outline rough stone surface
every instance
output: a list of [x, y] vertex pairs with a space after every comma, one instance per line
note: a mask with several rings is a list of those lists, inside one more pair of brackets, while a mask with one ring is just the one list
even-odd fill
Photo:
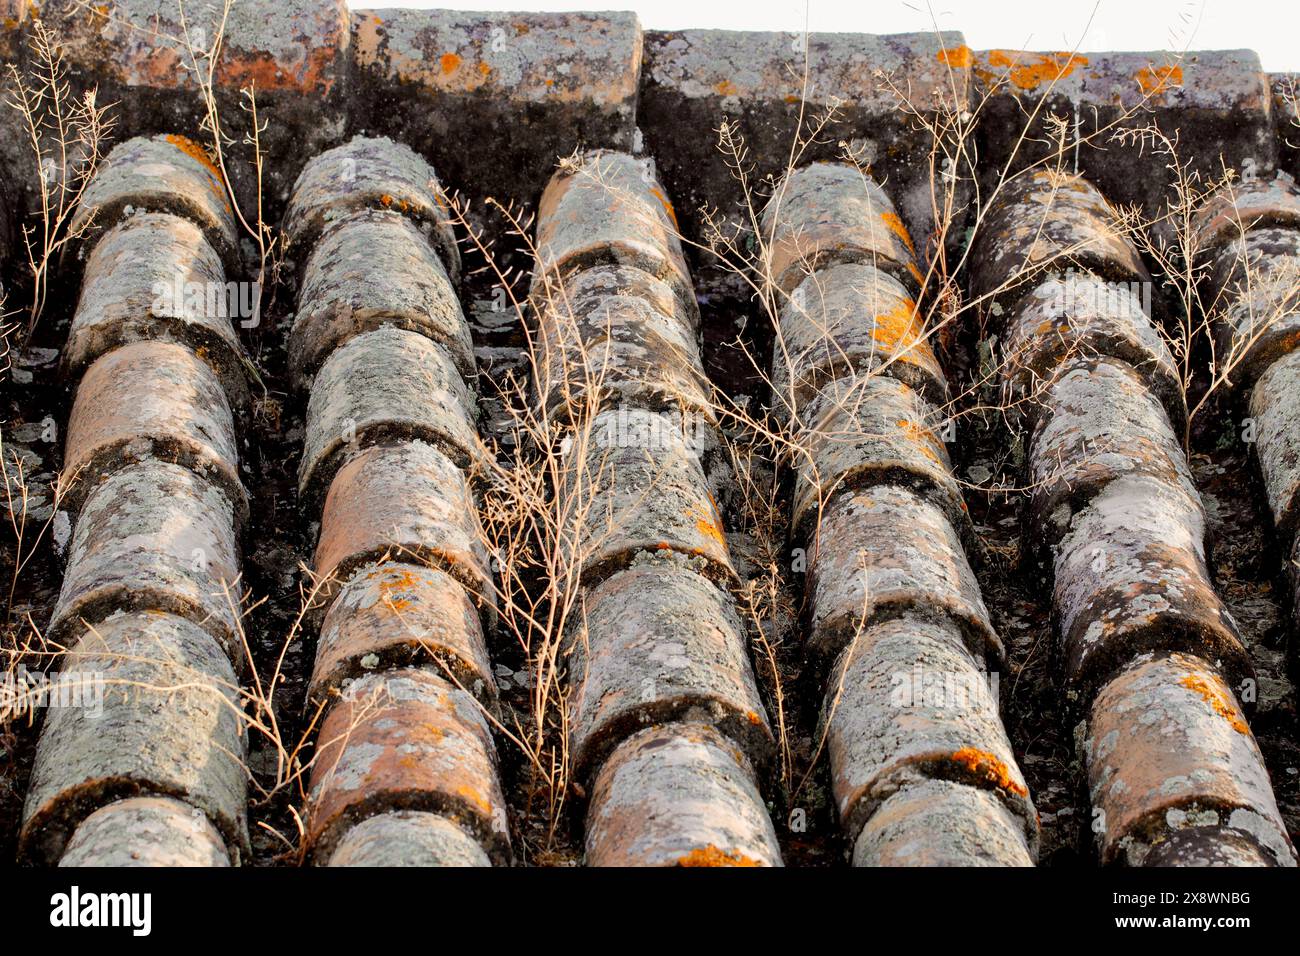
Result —
[[192, 221], [220, 256], [228, 272], [240, 273], [238, 247], [239, 236], [224, 178], [202, 145], [182, 136], [170, 134], [130, 139], [112, 149], [85, 190], [69, 227], [73, 234], [93, 226], [97, 234], [141, 212], [169, 213]]
[[391, 210], [410, 218], [428, 237], [454, 284], [460, 275], [460, 260], [446, 195], [433, 168], [407, 145], [384, 137], [354, 137], [345, 144], [326, 151], [311, 159], [300, 173], [281, 227], [292, 249], [313, 247], [329, 224], [366, 209]]
[[1071, 692], [1086, 702], [1101, 684], [1138, 654], [1153, 651], [1180, 651], [1196, 654], [1218, 665], [1235, 686], [1254, 675], [1231, 615], [1213, 588], [1204, 559], [1203, 513], [1198, 502], [1155, 476], [1129, 475], [1113, 479], [1073, 521], [1070, 532], [1062, 539], [1056, 552], [1053, 604], [1063, 651], [1065, 673]]
[[1054, 156], [1058, 137], [1049, 130], [1052, 116], [1067, 120], [1063, 162], [1094, 181], [1113, 202], [1140, 205], [1148, 218], [1161, 215], [1174, 195], [1167, 154], [1120, 140], [1120, 130], [1153, 125], [1178, 143], [1180, 160], [1203, 182], [1212, 182], [1226, 167], [1268, 175], [1276, 163], [1277, 150], [1268, 84], [1256, 54], [1247, 50], [1086, 53], [995, 50], [975, 53], [973, 66], [981, 95], [993, 94], [982, 106], [978, 138], [982, 171], [991, 186], [1011, 158], [1013, 172]]
[[418, 440], [395, 446], [375, 446], [359, 453], [338, 471], [326, 496], [314, 561], [316, 573], [337, 587], [361, 566], [388, 555], [394, 560], [420, 563], [445, 570], [464, 585], [485, 614], [495, 605], [495, 590], [473, 496], [464, 473], [438, 449]]
[[27, 19], [31, 12], [31, 6], [28, 0], [0, 0], [0, 56], [7, 62], [18, 61], [22, 52], [22, 44], [21, 40]]
[[623, 265], [646, 271], [669, 284], [686, 312], [698, 323], [698, 309], [678, 233], [677, 215], [663, 187], [658, 183], [652, 161], [623, 153], [599, 150], [583, 154], [575, 160], [562, 164], [543, 193], [538, 210], [536, 283], [596, 265]]
[[422, 811], [396, 811], [371, 817], [354, 826], [340, 840], [327, 865], [333, 867], [488, 867], [492, 864], [477, 841], [458, 825], [436, 814]]
[[571, 688], [568, 707], [569, 751], [575, 776], [582, 780], [625, 738], [647, 726], [677, 720], [711, 724], [742, 748], [757, 765], [766, 765], [772, 756], [773, 738], [752, 673], [744, 628], [728, 595], [676, 557], [645, 557], [584, 593], [583, 613], [567, 640], [567, 667]]
[[1023, 821], [1011, 813], [997, 796], [986, 790], [944, 780], [930, 780], [909, 786], [892, 795], [868, 821], [854, 844], [853, 865], [860, 867], [1033, 867], [1034, 855], [1025, 843]]
[[1255, 448], [1275, 526], [1284, 540], [1294, 534], [1300, 522], [1300, 435], [1296, 426], [1300, 419], [1300, 350], [1283, 357], [1269, 367], [1253, 388], [1249, 404], [1250, 415], [1255, 424]]
[[792, 524], [795, 539], [806, 542], [814, 536], [824, 505], [841, 490], [867, 489], [880, 483], [910, 488], [942, 510], [953, 528], [966, 533], [971, 525], [960, 487], [953, 476], [946, 447], [937, 430], [942, 425], [937, 410], [906, 385], [884, 375], [844, 380], [828, 385], [807, 408], [808, 431], [798, 440], [806, 452], [797, 459]]
[[[1295, 866], [1295, 853], [1279, 815], [1260, 751], [1232, 692], [1216, 670], [1199, 657], [1175, 653], [1169, 656], [1140, 658], [1097, 695], [1084, 746], [1092, 805], [1103, 813], [1103, 827], [1095, 829], [1103, 863], [1119, 862], [1141, 866], [1155, 846], [1188, 828], [1225, 827], [1246, 832], [1282, 865]], [[1239, 839], [1220, 829], [1217, 835], [1236, 847]], [[1206, 830], [1203, 836], [1209, 841], [1216, 835]]]
[[1230, 242], [1218, 255], [1209, 282], [1208, 308], [1216, 313], [1216, 358], [1225, 365], [1232, 364], [1230, 383], [1239, 388], [1249, 388], [1272, 363], [1300, 347], [1300, 227], [1260, 227]]
[[1063, 272], [1070, 268], [1095, 274], [1108, 281], [1127, 283], [1151, 283], [1151, 278], [1131, 242], [1118, 225], [1114, 211], [1098, 189], [1083, 178], [1042, 170], [1023, 174], [1007, 182], [985, 216], [972, 260], [970, 283], [972, 297], [988, 305], [994, 314], [1005, 314], [1027, 290], [1040, 284], [1050, 272]]
[[1293, 176], [1280, 171], [1276, 176], [1234, 181], [1223, 185], [1203, 203], [1193, 224], [1197, 247], [1202, 256], [1212, 257], [1232, 242], [1257, 229], [1272, 227], [1300, 227], [1300, 191]]
[[348, 829], [367, 818], [392, 811], [421, 810], [440, 814], [469, 831], [495, 863], [506, 863], [510, 853], [505, 802], [497, 779], [495, 750], [489, 728], [474, 699], [428, 669], [408, 668], [364, 676], [348, 686], [342, 700], [331, 709], [320, 731], [320, 750], [313, 767], [308, 798], [310, 813], [308, 837], [316, 860], [328, 861]]
[[1034, 552], [1046, 553], [1073, 527], [1078, 513], [1111, 482], [1123, 475], [1151, 476], [1188, 500], [1184, 512], [1192, 533], [1205, 533], [1199, 498], [1181, 444], [1156, 396], [1147, 389], [1141, 376], [1127, 363], [1105, 359], [1076, 359], [1054, 380], [1041, 397], [1043, 407], [1030, 441], [1031, 522]]
[[934, 352], [923, 318], [907, 289], [895, 278], [868, 263], [842, 263], [823, 267], [800, 283], [781, 309], [779, 333], [773, 346], [772, 373], [773, 409], [782, 418], [800, 411], [827, 382], [852, 374], [884, 374], [900, 380], [937, 405], [946, 404], [949, 396], [947, 380]]
[[755, 784], [753, 772], [745, 756], [735, 745], [707, 724], [676, 723], [647, 729], [624, 742], [603, 765], [592, 790], [592, 799], [587, 813], [586, 862], [589, 866], [607, 867], [696, 866], [719, 867], [781, 866], [781, 857], [770, 817]]
[[442, 664], [467, 691], [483, 699], [495, 698], [496, 690], [478, 612], [462, 586], [444, 571], [396, 560], [362, 567], [343, 585], [326, 614], [320, 630], [309, 691], [311, 698], [319, 700], [338, 690], [345, 680], [373, 671], [431, 660]]
[[472, 380], [476, 370], [469, 330], [447, 271], [417, 225], [399, 211], [363, 210], [330, 223], [308, 259], [298, 297], [298, 311], [289, 337], [290, 363], [300, 385], [307, 383], [331, 352], [356, 335], [387, 325], [417, 331], [444, 346], [464, 378]]
[[956, 532], [939, 509], [904, 487], [885, 485], [838, 494], [828, 505], [820, 525], [817, 543], [809, 551], [811, 609], [809, 649], [827, 659], [839, 654], [863, 628], [902, 615], [956, 622], [977, 659], [1001, 662], [1004, 648], [992, 627], [979, 588]]
[[99, 707], [50, 707], [40, 738], [24, 811], [20, 841], [27, 856], [48, 864], [58, 859], [71, 833], [94, 810], [116, 799], [140, 795], [175, 796], [206, 814], [232, 849], [247, 851], [244, 743], [236, 677], [220, 646], [204, 630], [175, 615], [152, 612], [119, 613], [80, 633], [80, 639], [63, 659], [61, 673], [67, 681], [77, 680]]
[[88, 493], [121, 468], [140, 461], [168, 461], [180, 464], [224, 490], [241, 518], [247, 515], [248, 501], [237, 471], [238, 453], [231, 411], [226, 395], [214, 371], [185, 346], [165, 342], [141, 342], [124, 346], [99, 358], [82, 378], [68, 423], [63, 472], [69, 482], [65, 499], [74, 514]]
[[892, 794], [929, 779], [952, 780], [989, 790], [1020, 817], [1025, 839], [1037, 840], [1037, 816], [999, 715], [997, 701], [989, 688], [990, 674], [972, 658], [956, 625], [907, 616], [870, 626], [846, 648], [826, 685], [823, 718], [837, 809], [846, 833], [855, 834]]
[[1180, 376], [1166, 341], [1152, 321], [1140, 293], [1126, 284], [1110, 283], [1091, 273], [1068, 272], [1049, 276], [1021, 299], [1007, 324], [1003, 346], [1003, 399], [1013, 418], [1030, 429], [1049, 400], [1044, 392], [1057, 373], [1081, 360], [1111, 358], [1127, 363], [1163, 406], [1171, 424], [1179, 434], [1187, 416]]
[[586, 508], [580, 530], [574, 558], [581, 563], [581, 580], [591, 585], [631, 562], [639, 552], [669, 550], [698, 559], [702, 570], [717, 579], [732, 581], [736, 576], [718, 509], [710, 493], [693, 436], [685, 435], [680, 419], [632, 408], [598, 414], [591, 427], [590, 446], [586, 459], [573, 461], [563, 474], [569, 500]]
[[931, 246], [933, 195], [929, 174], [930, 144], [899, 107], [902, 94], [909, 96], [924, 114], [963, 109], [970, 94], [969, 54], [960, 34], [927, 32], [883, 36], [847, 34], [799, 33], [688, 30], [648, 33], [637, 120], [648, 150], [660, 159], [662, 179], [681, 205], [683, 225], [689, 237], [698, 240], [701, 227], [697, 211], [703, 206], [715, 207], [722, 217], [747, 224], [742, 191], [719, 147], [718, 129], [723, 120], [731, 122], [747, 148], [753, 184], [781, 177], [795, 135], [834, 104], [836, 115], [803, 153], [806, 161], [840, 160], [843, 153], [840, 143], [850, 143], [878, 181], [890, 183], [901, 217], [920, 246]]
[[165, 611], [194, 621], [215, 636], [233, 660], [243, 660], [234, 609], [240, 606], [239, 565], [232, 504], [222, 491], [184, 467], [171, 463], [146, 461], [124, 468], [102, 482], [86, 499], [71, 538], [63, 586], [45, 637], [66, 647], [70, 634], [80, 632], [82, 620], [96, 625], [115, 611]]
[[834, 263], [870, 263], [915, 291], [922, 283], [912, 240], [888, 196], [875, 180], [850, 164], [822, 162], [804, 166], [788, 174], [778, 185], [763, 212], [762, 225], [767, 257], [763, 266], [780, 291], [788, 295], [812, 273]]
[[354, 454], [372, 445], [418, 438], [439, 448], [461, 467], [468, 467], [478, 454], [479, 442], [474, 420], [475, 400], [443, 346], [417, 333], [395, 327], [383, 327], [354, 337], [328, 356], [315, 378], [309, 395], [303, 456], [299, 471], [299, 494], [306, 501], [314, 501], [324, 493], [337, 470]]
[[1150, 849], [1143, 861], [1144, 867], [1272, 867], [1277, 865], [1273, 855], [1245, 830], [1226, 826], [1193, 826], [1173, 833]]
[[99, 238], [86, 264], [80, 296], [61, 358], [66, 377], [76, 380], [95, 359], [121, 345], [138, 341], [175, 341], [190, 347], [219, 373], [233, 404], [247, 404], [248, 390], [243, 353], [231, 319], [229, 288], [222, 262], [199, 228], [190, 221], [169, 214], [141, 212], [131, 216]]
[[1277, 131], [1279, 155], [1279, 166], [1295, 177], [1300, 177], [1300, 73], [1275, 73], [1269, 75], [1273, 97], [1273, 113]]
[[274, 3], [236, 2], [226, 11], [221, 3], [187, 3], [183, 25], [178, 6], [170, 0], [112, 0], [92, 6], [79, 0], [45, 0], [41, 5], [42, 17], [60, 38], [78, 85], [98, 86], [100, 103], [114, 102], [118, 136], [183, 131], [196, 138], [207, 137], [195, 66], [206, 73], [210, 65], [207, 55], [226, 16], [221, 53], [213, 72], [213, 90], [227, 137], [227, 164], [244, 208], [252, 208], [258, 199], [251, 147], [241, 141], [248, 126], [241, 89], [255, 87], [262, 151], [275, 159], [264, 167], [262, 198], [274, 223], [304, 160], [337, 143], [345, 133], [351, 54], [351, 37], [346, 0], [278, 0]]
[[538, 353], [535, 386], [555, 421], [621, 406], [656, 411], [672, 410], [712, 419], [711, 387], [702, 365], [694, 323], [661, 280], [632, 266], [607, 265], [585, 269], [573, 275], [561, 290], [538, 305]]
[[231, 860], [220, 834], [201, 811], [173, 798], [135, 797], [121, 800], [95, 811], [78, 826], [59, 861], [59, 867], [230, 867]]
[[433, 162], [449, 182], [478, 196], [533, 203], [552, 171], [553, 162], [579, 148], [631, 149], [634, 143], [637, 83], [641, 65], [641, 29], [634, 13], [492, 13], [445, 10], [381, 9], [358, 11], [352, 16], [356, 95], [372, 108], [353, 116], [353, 125], [407, 142]]

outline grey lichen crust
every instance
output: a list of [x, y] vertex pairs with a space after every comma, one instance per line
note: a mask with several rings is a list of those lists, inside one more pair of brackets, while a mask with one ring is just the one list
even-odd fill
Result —
[[59, 862], [59, 867], [230, 867], [231, 860], [221, 836], [201, 810], [173, 798], [136, 797], [121, 800], [97, 810], [82, 822], [70, 840]]
[[69, 837], [85, 817], [113, 799], [141, 795], [173, 796], [205, 813], [232, 851], [248, 852], [243, 730], [236, 677], [227, 657], [211, 636], [188, 620], [160, 612], [119, 613], [88, 629], [65, 657], [61, 672], [65, 680], [77, 679], [93, 696], [89, 706], [51, 708], [41, 735], [23, 815], [21, 843], [26, 856], [49, 863], [59, 858]]
[[490, 867], [491, 862], [478, 843], [456, 824], [434, 813], [419, 811], [396, 811], [371, 817], [354, 826], [339, 842], [326, 865], [333, 867]]

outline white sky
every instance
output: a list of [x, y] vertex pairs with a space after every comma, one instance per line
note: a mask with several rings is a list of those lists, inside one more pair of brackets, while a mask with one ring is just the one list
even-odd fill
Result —
[[802, 31], [806, 23], [813, 32], [894, 33], [942, 28], [962, 31], [972, 48], [1079, 49], [1085, 52], [1112, 50], [1197, 50], [1249, 48], [1258, 52], [1267, 71], [1300, 71], [1300, 7], [1295, 0], [1005, 0], [906, 0], [672, 0], [402, 0], [348, 0], [352, 8], [411, 7], [517, 11], [635, 10], [646, 29], [709, 28]]

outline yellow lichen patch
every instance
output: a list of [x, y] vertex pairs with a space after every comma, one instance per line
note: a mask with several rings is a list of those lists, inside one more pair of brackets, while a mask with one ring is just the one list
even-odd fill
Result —
[[941, 463], [938, 455], [933, 446], [935, 444], [933, 430], [923, 424], [905, 419], [899, 419], [896, 423], [899, 428], [904, 431], [910, 441], [928, 458], [937, 463]]
[[446, 75], [455, 71], [462, 62], [462, 58], [454, 52], [449, 52], [444, 54], [440, 58], [440, 66], [443, 74]]
[[958, 69], [966, 69], [972, 66], [974, 59], [972, 51], [968, 46], [961, 45], [956, 47], [941, 49], [936, 55], [937, 60], [947, 66]]
[[416, 602], [407, 592], [414, 590], [419, 582], [410, 571], [401, 571], [394, 578], [382, 580], [379, 585], [380, 600], [393, 611], [400, 614], [414, 606]]
[[[990, 66], [1006, 70], [1009, 81], [1020, 90], [1033, 90], [1045, 83], [1055, 82], [1072, 74], [1076, 68], [1089, 65], [1086, 57], [1066, 52], [1036, 54], [996, 50], [987, 55]], [[983, 78], [991, 78], [986, 70]]]
[[746, 716], [750, 723], [754, 725], [762, 725], [762, 719], [759, 714], [753, 711], [747, 711]]
[[678, 228], [678, 222], [673, 205], [665, 195], [658, 188], [652, 187], [651, 194], [658, 200], [676, 229]]
[[678, 859], [677, 866], [682, 867], [760, 867], [762, 864], [738, 851], [725, 851], [713, 845], [708, 845], [701, 848], [696, 848]]
[[220, 169], [215, 163], [205, 148], [187, 137], [175, 134], [164, 135], [165, 140], [179, 150], [194, 159], [202, 165], [219, 181], [223, 180]]
[[463, 785], [458, 788], [456, 792], [467, 800], [479, 807], [485, 813], [490, 814], [492, 810], [491, 804], [475, 789], [467, 785]]
[[1217, 714], [1227, 720], [1234, 730], [1244, 735], [1249, 735], [1250, 731], [1232, 700], [1227, 698], [1222, 689], [1214, 686], [1200, 675], [1192, 674], [1183, 678], [1180, 682], [1183, 686], [1198, 694]]
[[916, 253], [915, 248], [908, 232], [905, 226], [899, 217], [894, 212], [883, 212], [882, 218], [886, 225], [904, 244], [914, 256]]
[[1135, 77], [1143, 93], [1148, 96], [1158, 96], [1170, 88], [1183, 85], [1183, 73], [1181, 67], [1173, 65], [1158, 67], [1145, 67], [1138, 71]]
[[[697, 517], [696, 524], [697, 528], [701, 534], [716, 541], [725, 549], [727, 545], [725, 534], [721, 528], [719, 515], [716, 504], [710, 495], [711, 510], [709, 514]], [[694, 517], [696, 513], [692, 512], [690, 516]]]
[[920, 339], [922, 331], [915, 303], [908, 298], [891, 309], [876, 316], [872, 333], [873, 340], [887, 350], [900, 352], [914, 347]]
[[951, 759], [971, 772], [993, 783], [999, 788], [1021, 797], [1027, 796], [1027, 788], [1013, 780], [1006, 765], [993, 754], [970, 747], [965, 747], [953, 753]]
[[205, 148], [187, 137], [175, 134], [168, 134], [163, 137], [167, 142], [202, 165], [212, 176], [207, 185], [210, 190], [229, 212], [232, 207], [225, 189], [225, 179], [221, 171]]
[[737, 94], [738, 90], [734, 83], [729, 80], [725, 79], [715, 84], [714, 89], [721, 96], [733, 96]]

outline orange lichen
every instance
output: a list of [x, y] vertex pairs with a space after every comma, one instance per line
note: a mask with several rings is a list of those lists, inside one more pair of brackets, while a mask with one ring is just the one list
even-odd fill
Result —
[[734, 83], [729, 80], [725, 79], [715, 84], [714, 89], [721, 96], [733, 96], [737, 94], [738, 90]]
[[762, 864], [738, 851], [725, 851], [713, 845], [708, 845], [701, 848], [696, 848], [678, 859], [677, 866], [682, 867], [758, 867]]
[[760, 715], [753, 711], [747, 711], [746, 716], [750, 723], [754, 725], [762, 725], [762, 719]]
[[908, 436], [909, 441], [913, 443], [928, 458], [937, 463], [942, 463], [934, 446], [937, 443], [932, 429], [922, 423], [900, 418], [895, 424]]
[[941, 49], [936, 55], [938, 61], [950, 67], [960, 69], [970, 68], [974, 60], [973, 52], [966, 44], [955, 47]]
[[455, 71], [462, 62], [462, 58], [458, 54], [451, 52], [443, 54], [440, 58], [440, 66], [443, 74], [446, 75]]
[[657, 188], [651, 187], [651, 194], [659, 201], [665, 212], [672, 222], [675, 229], [678, 229], [678, 222], [673, 205], [667, 197]]
[[701, 534], [716, 541], [723, 547], [727, 546], [725, 534], [722, 529], [718, 509], [710, 494], [709, 498], [711, 509], [709, 514], [697, 518], [696, 523], [697, 528]]
[[481, 75], [485, 77], [491, 73], [491, 66], [485, 62], [479, 62], [478, 69]]
[[[1045, 83], [1055, 82], [1072, 74], [1077, 67], [1087, 66], [1089, 62], [1086, 57], [1066, 52], [1035, 54], [995, 50], [988, 53], [988, 62], [991, 66], [1007, 70], [1007, 77], [1012, 84], [1021, 90], [1033, 90]], [[993, 78], [991, 71], [976, 71], [985, 79]]]
[[167, 134], [163, 138], [176, 148], [202, 165], [219, 181], [224, 181], [221, 172], [205, 148], [187, 137], [176, 134]]
[[163, 137], [167, 142], [202, 165], [212, 176], [207, 185], [209, 189], [228, 211], [232, 208], [225, 187], [225, 179], [221, 171], [205, 148], [187, 137], [175, 134], [168, 134]]
[[[270, 52], [228, 53], [219, 63], [217, 73], [221, 86], [236, 89], [252, 86], [259, 90], [288, 89], [301, 92], [313, 90], [327, 95], [333, 88], [338, 76], [336, 47], [331, 43], [322, 43], [319, 47], [308, 52], [302, 60], [280, 61]], [[174, 76], [183, 76], [185, 71], [172, 69]], [[176, 79], [168, 78], [168, 85], [175, 85]]]
[[876, 316], [872, 333], [873, 340], [885, 349], [892, 351], [901, 351], [911, 348], [917, 344], [922, 331], [915, 303], [910, 299], [902, 301], [892, 309]]
[[461, 796], [477, 806], [485, 813], [489, 814], [493, 811], [490, 802], [483, 797], [478, 791], [467, 785], [463, 785], [458, 787], [456, 792]]
[[914, 256], [916, 251], [911, 238], [905, 226], [899, 217], [894, 212], [883, 212], [882, 218], [886, 225], [904, 244]]
[[1196, 693], [1220, 716], [1227, 720], [1234, 730], [1244, 735], [1249, 735], [1250, 731], [1233, 702], [1222, 689], [1214, 686], [1200, 675], [1192, 674], [1185, 677], [1180, 681], [1181, 685]]
[[1135, 77], [1143, 93], [1149, 96], [1158, 96], [1171, 87], [1183, 85], [1183, 73], [1181, 67], [1173, 65], [1159, 67], [1145, 67], [1138, 71]]
[[965, 767], [969, 772], [982, 777], [1002, 789], [1021, 797], [1027, 796], [1027, 788], [1013, 780], [1005, 763], [992, 754], [972, 747], [967, 747], [954, 752], [951, 757], [953, 761]]
[[413, 590], [419, 583], [411, 571], [402, 571], [395, 576], [381, 581], [379, 585], [380, 600], [389, 608], [399, 614], [415, 606], [416, 602], [414, 598], [404, 593]]

